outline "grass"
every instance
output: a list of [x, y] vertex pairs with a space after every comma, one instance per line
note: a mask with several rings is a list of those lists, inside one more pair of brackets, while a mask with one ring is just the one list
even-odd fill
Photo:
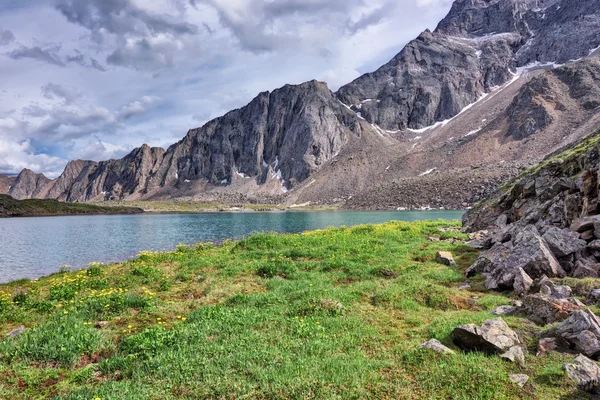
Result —
[[[433, 337], [452, 347], [450, 335], [453, 328], [462, 323], [479, 323], [490, 318], [489, 310], [510, 300], [504, 294], [458, 290], [465, 269], [478, 254], [465, 246], [447, 241], [428, 241], [428, 237], [463, 238], [458, 231], [441, 232], [439, 228], [458, 228], [458, 222], [431, 221], [412, 223], [399, 222], [308, 232], [296, 235], [257, 234], [237, 242], [229, 241], [218, 247], [208, 244], [181, 246], [169, 253], [141, 253], [134, 261], [113, 265], [94, 264], [86, 271], [65, 272], [34, 281], [20, 281], [0, 286], [0, 321], [3, 334], [22, 324], [28, 328], [21, 336], [0, 339], [0, 397], [19, 399], [53, 398], [62, 399], [274, 399], [526, 399], [585, 398], [566, 378], [561, 365], [570, 358], [556, 353], [541, 359], [532, 356], [540, 329], [522, 318], [506, 317], [507, 324], [518, 330], [529, 347], [526, 368], [477, 353], [442, 356], [417, 346]], [[449, 267], [435, 262], [435, 253], [441, 250], [453, 251], [459, 267]], [[532, 379], [523, 389], [507, 380], [511, 373], [527, 373]]]
[[37, 199], [17, 200], [8, 195], [0, 194], [0, 217], [46, 216], [65, 215], [92, 214], [127, 214], [143, 212], [143, 209], [122, 205], [111, 207], [91, 204], [87, 203], [66, 203], [51, 199], [44, 199], [46, 200]]

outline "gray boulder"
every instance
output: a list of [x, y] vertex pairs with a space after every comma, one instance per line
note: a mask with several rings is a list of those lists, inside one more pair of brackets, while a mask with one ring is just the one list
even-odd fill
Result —
[[584, 303], [587, 305], [597, 304], [600, 300], [600, 289], [592, 289], [588, 294]]
[[600, 319], [589, 309], [574, 311], [570, 317], [554, 330], [549, 331], [549, 335], [565, 340], [570, 346], [588, 357], [597, 358], [600, 356]]
[[526, 314], [528, 319], [539, 325], [544, 325], [567, 319], [574, 311], [580, 310], [581, 306], [574, 299], [556, 298], [543, 294], [537, 293], [524, 297], [522, 310]]
[[518, 363], [520, 365], [525, 365], [525, 357], [524, 352], [522, 347], [518, 346], [514, 346], [509, 349], [509, 350], [499, 356], [502, 358], [508, 360], [514, 363]]
[[491, 311], [491, 314], [500, 316], [513, 314], [516, 310], [516, 307], [512, 306], [504, 305], [498, 307]]
[[456, 262], [454, 261], [452, 253], [445, 251], [438, 251], [436, 255], [436, 259], [439, 263], [450, 266], [456, 266]]
[[436, 339], [432, 339], [420, 345], [419, 347], [424, 348], [426, 348], [432, 350], [437, 353], [444, 354], [455, 354], [455, 352], [447, 347], [437, 340]]
[[558, 277], [564, 277], [566, 274], [556, 258], [552, 253], [534, 225], [526, 225], [517, 235], [514, 241], [514, 246], [503, 244], [498, 244], [482, 255], [476, 261], [467, 271], [468, 276], [481, 271], [486, 277], [486, 288], [491, 289], [513, 289], [516, 277], [521, 268], [529, 277], [535, 279], [543, 276]]
[[513, 284], [514, 291], [516, 295], [521, 296], [527, 294], [533, 285], [533, 281], [522, 268], [518, 268], [517, 272], [516, 272]]
[[507, 351], [512, 347], [520, 344], [520, 341], [516, 333], [500, 318], [486, 321], [480, 326], [473, 324], [468, 324], [462, 325], [454, 329], [452, 333], [452, 337], [455, 344], [462, 349], [468, 351], [478, 351], [490, 354], [499, 354]]
[[586, 248], [586, 241], [579, 239], [580, 234], [567, 229], [562, 229], [555, 227], [549, 227], [542, 237], [545, 240], [553, 254], [557, 257], [563, 257], [580, 251]]
[[583, 390], [594, 394], [598, 393], [598, 388], [600, 377], [600, 367], [593, 361], [581, 354], [574, 359], [573, 363], [565, 364], [564, 367], [570, 379], [576, 382], [579, 388]]
[[540, 291], [541, 293], [546, 295], [552, 297], [560, 299], [565, 299], [571, 296], [572, 290], [569, 286], [565, 285], [557, 285], [544, 275], [539, 283]]
[[573, 274], [572, 272], [572, 277], [580, 279], [589, 278], [597, 278], [600, 270], [600, 264], [594, 263], [594, 264], [581, 261], [577, 261], [575, 264]]

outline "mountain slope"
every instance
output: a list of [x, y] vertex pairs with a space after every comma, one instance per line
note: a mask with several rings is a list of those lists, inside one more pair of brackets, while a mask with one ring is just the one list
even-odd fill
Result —
[[9, 177], [4, 175], [0, 175], [0, 194], [7, 194], [10, 189], [10, 188], [14, 182], [15, 178], [13, 177]]
[[588, 0], [575, 2], [568, 0], [458, 0], [434, 32], [427, 31], [411, 42], [391, 61], [374, 72], [362, 76], [337, 91], [340, 100], [360, 111], [367, 120], [389, 130], [419, 129], [453, 117], [495, 87], [508, 81], [519, 67], [535, 62], [544, 63], [562, 63], [588, 56], [591, 50], [600, 46], [600, 14], [597, 2]]
[[596, 1], [540, 0], [456, 0], [448, 15], [433, 32], [425, 31], [385, 65], [332, 93], [323, 82], [312, 81], [260, 94], [247, 105], [188, 132], [183, 139], [166, 150], [142, 146], [120, 160], [71, 162], [55, 182], [24, 170], [9, 190], [17, 198], [54, 198], [67, 201], [142, 200], [177, 198], [211, 201], [282, 203], [291, 204], [344, 202], [347, 208], [389, 209], [430, 207], [463, 208], [485, 197], [507, 179], [561, 147], [574, 142], [600, 123], [599, 95], [600, 11]]

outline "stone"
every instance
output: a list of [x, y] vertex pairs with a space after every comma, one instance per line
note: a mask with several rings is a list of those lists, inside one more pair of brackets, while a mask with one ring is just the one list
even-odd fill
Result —
[[580, 251], [586, 248], [586, 242], [580, 238], [580, 234], [567, 229], [562, 229], [555, 227], [549, 227], [542, 237], [546, 242], [553, 253], [556, 257], [563, 257]]
[[513, 284], [513, 288], [516, 295], [521, 296], [527, 294], [533, 285], [533, 281], [522, 268], [518, 268], [517, 272], [516, 272]]
[[520, 341], [516, 333], [500, 318], [486, 321], [479, 327], [474, 324], [468, 324], [462, 325], [454, 329], [452, 333], [453, 342], [462, 349], [468, 351], [478, 351], [489, 354], [497, 354], [502, 353], [508, 350], [512, 347], [520, 344]]
[[585, 304], [588, 305], [598, 304], [600, 300], [600, 289], [598, 288], [594, 288], [596, 289], [591, 289], [587, 296], [586, 297]]
[[108, 325], [108, 321], [100, 321], [95, 324], [95, 327], [99, 329], [104, 327]]
[[455, 352], [449, 348], [442, 344], [442, 343], [435, 339], [432, 339], [420, 345], [419, 347], [426, 348], [432, 350], [437, 353], [444, 354], [455, 354]]
[[544, 325], [567, 319], [573, 312], [579, 310], [581, 307], [572, 299], [555, 298], [544, 294], [536, 293], [537, 294], [528, 295], [523, 298], [523, 310], [530, 320], [539, 325]]
[[500, 243], [495, 245], [490, 249], [480, 254], [477, 260], [466, 270], [465, 275], [470, 278], [474, 276], [478, 273], [487, 273], [493, 270], [495, 266], [501, 264], [508, 256], [512, 250], [512, 244], [508, 243]]
[[450, 266], [456, 266], [456, 264], [453, 258], [453, 256], [450, 252], [442, 251], [438, 251], [436, 255], [436, 260], [440, 263]]
[[494, 260], [495, 264], [485, 266], [484, 273], [486, 273], [486, 287], [493, 290], [500, 289], [512, 289], [517, 271], [521, 268], [533, 279], [539, 278], [544, 275], [554, 277], [564, 277], [566, 274], [538, 232], [535, 226], [531, 225], [527, 225], [517, 234], [514, 246], [506, 257]]
[[581, 239], [587, 241], [593, 240], [595, 237], [595, 231], [593, 230], [588, 230], [581, 233], [580, 236]]
[[585, 263], [581, 261], [577, 261], [575, 264], [573, 274], [572, 272], [572, 277], [580, 279], [589, 278], [595, 278], [599, 277], [598, 272], [600, 268], [600, 264], [595, 264]]
[[557, 344], [557, 339], [555, 338], [541, 338], [538, 344], [538, 350], [536, 354], [536, 357], [542, 357], [546, 355], [548, 353], [557, 349], [558, 345]]
[[522, 366], [525, 365], [525, 357], [524, 352], [522, 347], [518, 346], [514, 346], [509, 349], [509, 350], [499, 356], [502, 358], [508, 360], [514, 363], [517, 363]]
[[514, 383], [520, 386], [520, 387], [524, 387], [527, 382], [528, 382], [529, 378], [529, 376], [524, 374], [513, 374], [509, 375], [509, 380]]
[[569, 286], [565, 285], [555, 285], [550, 279], [545, 276], [544, 275], [538, 284], [541, 293], [546, 295], [552, 297], [560, 299], [565, 299], [571, 296], [572, 290]]
[[491, 314], [500, 316], [509, 315], [513, 314], [516, 310], [516, 307], [512, 306], [504, 305], [498, 307], [491, 311]]
[[599, 217], [595, 216], [590, 216], [586, 217], [580, 218], [574, 220], [571, 224], [570, 229], [573, 231], [580, 233], [595, 229], [595, 224], [598, 224], [600, 221], [598, 221]]
[[557, 327], [549, 332], [549, 335], [563, 339], [570, 344], [570, 346], [588, 357], [597, 358], [600, 354], [600, 343], [598, 339], [600, 338], [600, 319], [589, 309], [579, 310], [572, 313], [572, 315]]
[[25, 331], [25, 327], [22, 325], [21, 325], [7, 333], [5, 336], [6, 337], [15, 337], [19, 335]]
[[461, 290], [467, 290], [471, 289], [471, 286], [469, 281], [466, 281], [460, 284], [458, 289]]
[[581, 354], [574, 359], [573, 363], [564, 364], [564, 369], [566, 370], [567, 374], [571, 380], [575, 381], [578, 387], [583, 390], [594, 394], [598, 393], [598, 388], [600, 377], [600, 367], [593, 361]]

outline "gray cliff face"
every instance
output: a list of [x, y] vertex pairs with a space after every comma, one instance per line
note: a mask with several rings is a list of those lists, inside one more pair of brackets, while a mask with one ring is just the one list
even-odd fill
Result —
[[90, 161], [77, 160], [69, 162], [64, 171], [52, 184], [46, 196], [47, 197], [63, 201], [67, 200], [70, 191], [74, 184], [78, 179], [82, 171], [89, 166], [97, 163]]
[[572, 1], [565, 0], [457, 0], [450, 12], [433, 33], [427, 31], [411, 42], [391, 61], [376, 71], [365, 75], [340, 89], [337, 94], [341, 101], [352, 106], [369, 121], [389, 130], [419, 129], [453, 117], [493, 88], [506, 82], [517, 72], [516, 68], [534, 63], [562, 63], [588, 56], [591, 50], [600, 45], [600, 8], [595, 0]]
[[264, 183], [269, 173], [277, 175], [286, 189], [303, 180], [340, 152], [349, 135], [358, 133], [358, 117], [338, 102], [325, 83], [312, 81], [297, 85], [287, 85], [270, 93], [262, 93], [246, 106], [208, 123], [201, 128], [191, 130], [183, 140], [170, 148], [165, 155], [165, 160], [156, 177], [162, 181], [153, 180], [153, 185], [203, 179], [214, 185], [231, 183], [233, 175], [237, 174], [258, 179], [259, 183]]
[[18, 200], [33, 198], [44, 198], [52, 182], [52, 181], [42, 174], [36, 174], [32, 171], [28, 169], [24, 169], [17, 177], [10, 189], [8, 193], [9, 195]]

